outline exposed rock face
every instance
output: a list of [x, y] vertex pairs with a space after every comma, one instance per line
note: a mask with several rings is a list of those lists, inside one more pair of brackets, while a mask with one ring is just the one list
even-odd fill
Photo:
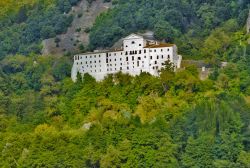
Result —
[[47, 39], [42, 42], [43, 46], [42, 54], [46, 55], [51, 54], [57, 55], [61, 55], [67, 52], [73, 52], [78, 51], [79, 45], [82, 44], [85, 46], [88, 45], [89, 41], [89, 35], [87, 31], [86, 30], [92, 27], [93, 23], [94, 23], [97, 16], [101, 13], [107, 10], [111, 7], [111, 3], [103, 3], [103, 0], [97, 0], [93, 1], [91, 5], [86, 1], [88, 0], [82, 0], [77, 6], [73, 7], [70, 13], [71, 14], [73, 14], [74, 18], [73, 23], [72, 21], [72, 26], [68, 28], [67, 32], [64, 34], [56, 36], [58, 41], [56, 45], [55, 38]]

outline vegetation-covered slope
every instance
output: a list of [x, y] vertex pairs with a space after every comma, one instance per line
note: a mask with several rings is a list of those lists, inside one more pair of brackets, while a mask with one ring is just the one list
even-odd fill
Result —
[[167, 69], [163, 70], [159, 78], [144, 73], [136, 77], [132, 77], [122, 74], [116, 74], [114, 77], [110, 76], [98, 84], [90, 75], [85, 75], [83, 82], [80, 78], [77, 83], [73, 83], [69, 77], [70, 65], [65, 58], [45, 57], [36, 56], [30, 57], [16, 56], [7, 58], [1, 61], [0, 90], [0, 152], [0, 167], [7, 167], [240, 167], [245, 168], [249, 167], [250, 145], [250, 106], [249, 102], [250, 90], [249, 50], [246, 59], [242, 59], [236, 63], [228, 65], [228, 67], [214, 72], [208, 80], [199, 81], [197, 69], [189, 66], [185, 71], [174, 73]]
[[[247, 12], [247, 1], [204, 1], [148, 1], [144, 0], [128, 1], [112, 1], [118, 6], [99, 17], [91, 31], [91, 48], [102, 46], [109, 46], [120, 37], [129, 33], [149, 29], [155, 30], [157, 38], [176, 42], [181, 49], [180, 53], [193, 57], [206, 58], [212, 63], [213, 71], [208, 80], [200, 81], [196, 67], [191, 66], [175, 73], [168, 67], [162, 70], [160, 77], [156, 77], [143, 73], [139, 76], [134, 77], [119, 73], [113, 76], [108, 76], [103, 82], [97, 82], [87, 74], [74, 83], [70, 79], [71, 62], [69, 58], [51, 56], [45, 57], [33, 54], [40, 51], [40, 43], [41, 39], [63, 32], [70, 22], [70, 17], [66, 13], [76, 1], [59, 0], [46, 5], [41, 1], [34, 1], [33, 7], [22, 8], [9, 17], [0, 20], [0, 139], [0, 167], [106, 167], [175, 167], [249, 168], [250, 159], [250, 48], [247, 42], [249, 35], [244, 35], [244, 24]], [[218, 59], [229, 61], [228, 66], [223, 69], [219, 68]], [[27, 55], [7, 55], [21, 53]], [[169, 14], [178, 18], [168, 17]]]
[[[155, 1], [147, 0], [118, 0], [115, 8], [103, 14], [97, 19], [95, 24], [91, 30], [90, 37], [90, 48], [103, 47], [108, 47], [112, 46], [114, 42], [130, 33], [145, 30], [154, 30], [156, 39], [175, 42], [180, 50], [181, 54], [194, 57], [197, 56], [203, 57], [205, 53], [200, 52], [201, 49], [207, 45], [204, 42], [212, 31], [219, 26], [220, 26], [230, 19], [235, 21], [236, 28], [244, 26], [248, 13], [248, 7], [249, 3], [248, 0], [212, 0], [208, 1], [192, 0], [178, 0], [174, 1], [170, 0], [153, 0]], [[236, 29], [234, 28], [228, 30], [233, 31]]]
[[[72, 20], [72, 16], [66, 14], [71, 8], [71, 6], [76, 4], [79, 0], [64, 0], [46, 1], [42, 1], [34, 1], [33, 6], [27, 0], [27, 4], [24, 3], [19, 9], [14, 7], [20, 2], [14, 2], [10, 1], [6, 7], [15, 8], [16, 13], [14, 11], [10, 14], [8, 14], [11, 10], [7, 9], [7, 16], [0, 20], [0, 59], [4, 58], [6, 55], [20, 53], [27, 55], [32, 52], [35, 53], [40, 53], [41, 49], [41, 40], [48, 38], [53, 37], [57, 34], [60, 34], [66, 31]], [[1, 7], [5, 9], [6, 6]]]

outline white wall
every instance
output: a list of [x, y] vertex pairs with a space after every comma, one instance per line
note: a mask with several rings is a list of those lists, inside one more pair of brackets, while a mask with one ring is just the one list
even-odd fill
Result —
[[158, 72], [163, 66], [163, 65], [168, 59], [175, 64], [178, 69], [180, 67], [181, 57], [177, 55], [177, 48], [174, 44], [174, 46], [158, 48], [142, 48], [147, 44], [143, 43], [146, 41], [141, 37], [133, 34], [124, 39], [124, 51], [113, 51], [100, 53], [100, 52], [93, 53], [89, 53], [81, 54], [74, 56], [74, 64], [72, 68], [72, 80], [75, 81], [76, 79], [77, 71], [83, 74], [88, 73], [94, 77], [95, 77], [97, 81], [103, 80], [108, 74], [112, 74], [116, 73], [120, 71], [124, 73], [128, 73], [133, 76], [138, 75], [142, 72], [148, 72], [153, 75], [159, 75]]

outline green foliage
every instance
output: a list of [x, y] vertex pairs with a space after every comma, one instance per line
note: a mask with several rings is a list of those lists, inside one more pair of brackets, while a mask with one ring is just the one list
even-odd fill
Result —
[[[175, 42], [183, 55], [193, 57], [198, 56], [209, 57], [222, 53], [218, 53], [218, 49], [224, 50], [228, 49], [228, 45], [230, 40], [230, 35], [218, 30], [214, 31], [214, 29], [222, 26], [229, 28], [225, 31], [235, 32], [235, 27], [244, 25], [247, 18], [248, 10], [249, 6], [247, 0], [242, 0], [241, 2], [217, 0], [205, 2], [196, 0], [191, 2], [183, 0], [179, 1], [175, 1], [167, 0], [163, 1], [159, 0], [152, 1], [148, 0], [139, 0], [141, 1], [130, 0], [126, 1], [122, 0], [114, 1], [116, 5], [110, 10], [102, 14], [97, 18], [95, 23], [90, 32], [90, 49], [112, 46], [117, 40], [131, 33], [149, 30], [154, 31], [156, 39], [160, 40], [164, 40], [168, 42]], [[223, 26], [224, 22], [231, 22], [231, 26], [230, 24]], [[200, 48], [204, 49], [204, 53], [200, 53]]]
[[[199, 79], [200, 73], [195, 66], [187, 66], [181, 70], [175, 71], [172, 63], [166, 62], [165, 67], [159, 71], [160, 76], [156, 77], [146, 73], [133, 77], [127, 74], [120, 73], [109, 75], [102, 81], [98, 82], [89, 74], [82, 75], [78, 73], [76, 84], [70, 78], [71, 61], [65, 57], [39, 56], [30, 52], [40, 52], [39, 43], [42, 39], [54, 36], [66, 30], [72, 17], [62, 14], [69, 12], [71, 6], [76, 4], [78, 0], [38, 1], [33, 1], [30, 6], [23, 0], [24, 5], [17, 6], [17, 11], [10, 11], [10, 21], [0, 20], [0, 58], [0, 167], [139, 167], [217, 167], [242, 168], [249, 167], [250, 158], [250, 48], [246, 42], [249, 36], [245, 36], [242, 30], [238, 30], [242, 25], [241, 21], [245, 16], [248, 1], [222, 1], [218, 0], [206, 2], [198, 1], [172, 1], [126, 0], [112, 1], [116, 5], [107, 12], [100, 15], [90, 33], [91, 47], [102, 46], [109, 46], [121, 37], [131, 32], [148, 29], [155, 30], [155, 36], [161, 40], [180, 42], [180, 50], [195, 57], [205, 57], [212, 67], [210, 77], [203, 81]], [[228, 61], [228, 65], [221, 69], [219, 65], [219, 60]], [[28, 56], [17, 55], [5, 56], [11, 53], [24, 53]], [[85, 46], [79, 46], [81, 50], [85, 50]], [[54, 41], [59, 44], [60, 39]], [[3, 28], [8, 25], [9, 29]]]
[[[40, 44], [43, 39], [54, 37], [58, 34], [65, 32], [71, 23], [73, 19], [71, 15], [65, 15], [64, 12], [69, 12], [71, 6], [76, 4], [79, 0], [70, 0], [40, 1], [36, 0], [28, 2], [30, 0], [22, 0], [24, 4], [20, 3], [21, 5], [20, 9], [14, 6], [19, 3], [10, 1], [8, 4], [10, 7], [18, 11], [13, 13], [13, 15], [7, 15], [2, 19], [0, 18], [0, 37], [1, 41], [0, 50], [0, 59], [3, 59], [6, 55], [20, 53], [28, 56], [31, 52], [40, 53], [41, 48]], [[5, 4], [4, 4], [7, 8], [9, 7]], [[4, 28], [8, 26], [8, 29]]]
[[184, 70], [174, 73], [172, 64], [166, 63], [166, 67], [161, 70], [160, 77], [154, 77], [149, 74], [145, 73], [135, 77], [120, 73], [108, 76], [102, 82], [96, 82], [94, 78], [87, 73], [83, 76], [79, 75], [77, 83], [73, 83], [69, 77], [71, 62], [64, 57], [51, 57], [32, 56], [26, 57], [17, 55], [8, 57], [1, 61], [0, 86], [0, 148], [2, 152], [0, 156], [0, 167], [175, 167], [249, 167], [249, 162], [250, 140], [249, 142], [250, 109], [247, 92], [244, 88], [249, 87], [249, 69], [241, 63], [232, 63], [223, 69], [218, 69], [218, 78], [210, 79], [203, 81], [199, 80], [197, 69], [193, 66], [188, 67]]

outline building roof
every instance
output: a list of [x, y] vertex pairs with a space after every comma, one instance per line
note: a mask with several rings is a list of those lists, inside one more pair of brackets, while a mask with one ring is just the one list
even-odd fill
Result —
[[169, 47], [173, 47], [174, 45], [175, 44], [165, 43], [161, 43], [157, 44], [154, 44], [145, 46], [144, 48], [156, 48]]
[[133, 33], [129, 35], [122, 39], [124, 40], [134, 38], [142, 38], [144, 37], [138, 34]]

